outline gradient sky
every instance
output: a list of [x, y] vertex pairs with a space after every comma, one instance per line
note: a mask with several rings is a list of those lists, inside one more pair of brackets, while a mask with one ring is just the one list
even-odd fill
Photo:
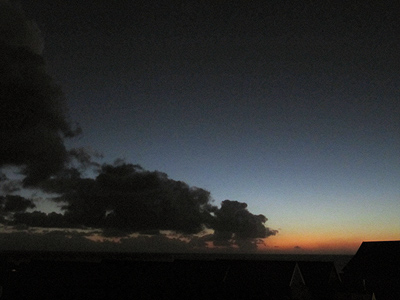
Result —
[[71, 121], [79, 123], [83, 130], [82, 136], [67, 142], [68, 147], [83, 146], [103, 154], [102, 162], [113, 162], [117, 157], [140, 165], [149, 170], [160, 170], [173, 178], [210, 191], [217, 204], [226, 199], [246, 202], [250, 211], [268, 217], [267, 226], [280, 231], [266, 240], [267, 248], [292, 249], [297, 246], [308, 252], [321, 250], [354, 252], [363, 240], [392, 240], [400, 238], [400, 72], [400, 24], [396, 8], [370, 1], [349, 1], [344, 7], [332, 1], [316, 4], [299, 2], [295, 5], [284, 5], [279, 1], [269, 1], [265, 4], [243, 1], [200, 1], [196, 4], [168, 5], [150, 1], [20, 1], [28, 17], [35, 20], [44, 37], [45, 45], [43, 53], [49, 72], [64, 91]]

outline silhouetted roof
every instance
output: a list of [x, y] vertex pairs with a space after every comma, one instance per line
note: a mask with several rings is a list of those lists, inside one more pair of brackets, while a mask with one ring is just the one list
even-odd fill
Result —
[[377, 241], [375, 242], [363, 242], [355, 255], [344, 268], [344, 272], [353, 276], [365, 276], [362, 278], [375, 277], [400, 277], [400, 241]]
[[223, 291], [223, 286], [228, 267], [226, 264], [220, 263], [213, 261], [183, 260], [176, 260], [173, 264], [173, 285], [176, 292], [175, 295], [187, 299], [219, 299]]
[[186, 260], [176, 260], [173, 264], [173, 268], [174, 276], [179, 279], [183, 280], [187, 282], [196, 282], [200, 281], [204, 283], [222, 283], [225, 277], [228, 267], [226, 264], [215, 261], [208, 261]]
[[330, 284], [334, 284], [340, 281], [336, 268], [333, 262], [313, 261], [299, 261], [298, 264], [306, 286], [311, 287], [319, 287], [326, 286]]
[[296, 264], [294, 261], [231, 261], [229, 264], [229, 268], [225, 282], [227, 291], [231, 293], [231, 297], [239, 299], [244, 297], [247, 298], [267, 297], [271, 295], [281, 295], [290, 294], [290, 284]]
[[375, 294], [377, 299], [382, 300], [400, 299], [400, 241], [381, 241], [379, 242], [363, 242], [359, 249], [355, 255], [344, 268], [344, 275], [348, 284], [351, 289], [362, 291], [365, 290]]

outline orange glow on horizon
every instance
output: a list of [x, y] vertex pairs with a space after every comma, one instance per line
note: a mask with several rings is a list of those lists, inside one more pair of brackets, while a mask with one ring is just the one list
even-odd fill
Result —
[[258, 245], [258, 249], [262, 251], [274, 253], [323, 254], [348, 254], [352, 255], [356, 253], [363, 241], [383, 241], [398, 240], [399, 232], [398, 227], [382, 228], [372, 228], [368, 230], [364, 227], [360, 228], [354, 228], [351, 230], [339, 226], [333, 227], [324, 227], [314, 225], [305, 230], [301, 227], [293, 227], [279, 230], [278, 235], [267, 237], [264, 241], [265, 245]]
[[277, 236], [264, 239], [265, 245], [260, 244], [257, 248], [261, 251], [281, 253], [315, 254], [355, 254], [363, 240], [361, 239], [330, 237], [324, 237], [324, 238], [312, 236]]

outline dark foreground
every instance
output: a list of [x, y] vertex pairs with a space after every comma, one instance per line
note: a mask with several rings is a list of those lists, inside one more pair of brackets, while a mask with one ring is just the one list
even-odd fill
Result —
[[340, 256], [279, 256], [259, 255], [255, 256], [199, 255], [190, 256], [184, 255], [116, 254], [101, 255], [97, 253], [56, 253], [52, 252], [18, 253], [0, 253], [2, 295], [0, 299], [152, 299], [332, 299], [371, 299], [372, 294], [365, 289], [357, 290], [343, 279], [347, 276], [338, 272], [334, 260], [339, 265], [352, 257]]

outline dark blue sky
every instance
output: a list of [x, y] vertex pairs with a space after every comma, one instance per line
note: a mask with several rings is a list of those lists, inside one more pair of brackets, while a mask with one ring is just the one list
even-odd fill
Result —
[[247, 202], [252, 211], [267, 215], [269, 226], [280, 230], [280, 234], [269, 239], [270, 246], [290, 245], [289, 239], [303, 247], [318, 247], [310, 241], [320, 239], [320, 248], [333, 243], [347, 245], [369, 239], [394, 239], [400, 237], [400, 189], [398, 184], [400, 176], [400, 91], [399, 22], [396, 8], [370, 1], [350, 1], [344, 6], [331, 1], [318, 4], [282, 4], [280, 0], [264, 3], [241, 1], [169, 5], [151, 1], [20, 1], [28, 16], [36, 21], [45, 38], [44, 56], [49, 70], [65, 93], [71, 121], [80, 123], [84, 135], [67, 142], [69, 146], [85, 146], [104, 154], [103, 162], [111, 162], [117, 158], [140, 164], [146, 169], [163, 171], [173, 178], [210, 190], [217, 203], [225, 199]]

